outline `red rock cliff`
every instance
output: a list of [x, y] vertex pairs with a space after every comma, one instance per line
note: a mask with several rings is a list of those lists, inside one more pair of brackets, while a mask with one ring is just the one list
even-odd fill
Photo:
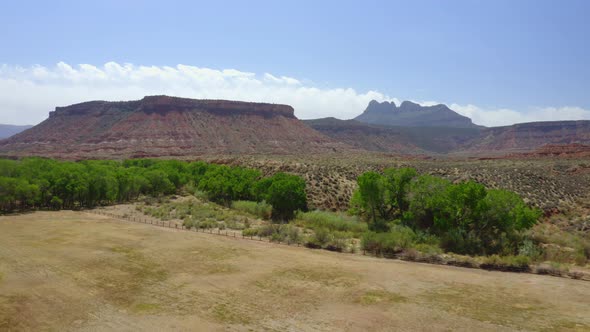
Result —
[[306, 126], [297, 119], [291, 106], [285, 105], [216, 100], [199, 100], [162, 96], [150, 96], [138, 101], [112, 102], [94, 101], [56, 108], [44, 122], [7, 140], [0, 141], [0, 155], [9, 156], [35, 155], [68, 158], [109, 158], [216, 155], [221, 154], [283, 154], [331, 152], [348, 148]]

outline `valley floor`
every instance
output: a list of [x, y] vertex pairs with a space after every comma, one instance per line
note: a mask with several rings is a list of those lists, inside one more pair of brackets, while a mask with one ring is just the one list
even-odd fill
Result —
[[35, 213], [0, 217], [0, 330], [72, 330], [76, 331], [201, 330], [351, 331], [362, 330], [433, 331], [446, 330], [469, 331], [535, 330], [577, 331], [590, 330], [590, 282], [545, 276], [498, 272], [414, 263], [343, 254], [180, 231], [121, 221], [90, 213], [63, 211]]

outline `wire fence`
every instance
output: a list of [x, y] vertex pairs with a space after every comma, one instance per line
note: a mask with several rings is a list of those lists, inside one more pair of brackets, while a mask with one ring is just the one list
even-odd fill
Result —
[[121, 220], [160, 227], [188, 232], [209, 234], [228, 237], [237, 239], [252, 240], [250, 241], [264, 242], [301, 247], [301, 242], [281, 241], [280, 240], [274, 241], [268, 237], [263, 237], [256, 235], [245, 235], [241, 232], [226, 229], [224, 230], [217, 228], [198, 228], [194, 227], [188, 228], [181, 224], [171, 221], [165, 221], [144, 217], [120, 215], [117, 214], [99, 210], [93, 210], [88, 212], [99, 215]]

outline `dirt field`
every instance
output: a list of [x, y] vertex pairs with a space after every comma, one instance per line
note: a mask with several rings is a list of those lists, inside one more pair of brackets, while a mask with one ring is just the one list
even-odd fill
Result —
[[527, 274], [516, 274], [413, 263], [342, 254], [172, 230], [114, 220], [88, 213], [65, 212], [42, 212], [0, 218], [0, 330], [73, 330], [80, 331], [200, 330], [353, 331], [357, 330], [396, 331], [478, 331], [524, 330], [590, 331], [590, 282]]

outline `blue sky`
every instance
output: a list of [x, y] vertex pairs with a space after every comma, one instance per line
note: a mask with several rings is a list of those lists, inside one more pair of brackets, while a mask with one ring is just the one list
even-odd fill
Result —
[[[40, 67], [57, 74], [60, 61], [76, 70], [80, 64], [89, 64], [103, 71], [105, 63], [132, 64], [135, 71], [141, 66], [174, 67], [180, 64], [220, 71], [231, 69], [261, 77], [265, 74], [296, 79], [301, 87], [327, 91], [353, 89], [361, 98], [344, 111], [337, 111], [344, 106], [322, 99], [313, 103], [285, 98], [301, 108], [300, 117], [310, 118], [338, 114], [351, 118], [366, 98], [439, 102], [455, 105], [460, 113], [482, 118], [478, 122], [488, 125], [534, 120], [590, 117], [590, 1], [252, 1], [173, 1], [159, 2], [120, 0], [116, 1], [3, 1], [0, 13], [0, 80], [10, 80], [10, 96], [0, 94], [0, 122], [38, 122], [54, 107], [53, 103], [78, 101], [62, 82], [42, 80], [18, 73]], [[28, 92], [27, 80], [57, 93], [69, 94], [60, 99], [55, 96], [37, 104], [17, 100], [14, 92]], [[234, 99], [246, 95], [277, 103], [276, 90], [254, 93], [252, 89], [236, 92], [234, 98], [231, 91], [196, 91], [193, 96]], [[168, 82], [147, 83], [145, 81], [128, 96], [134, 97], [144, 91], [174, 93]], [[125, 98], [125, 94], [101, 93], [95, 83], [84, 82], [86, 89], [98, 91], [78, 96], [104, 99]], [[192, 96], [191, 89], [177, 94]]]

